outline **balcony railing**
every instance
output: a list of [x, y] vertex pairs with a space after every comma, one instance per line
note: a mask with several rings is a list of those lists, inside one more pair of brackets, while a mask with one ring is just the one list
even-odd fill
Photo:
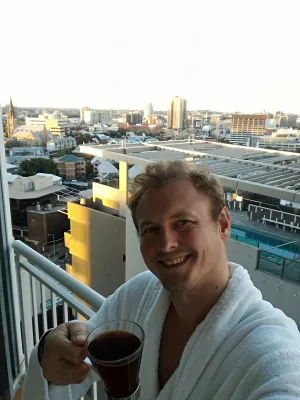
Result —
[[295, 284], [300, 285], [300, 269], [299, 242], [295, 240], [296, 241], [289, 242], [272, 247], [268, 247], [264, 244], [256, 240], [235, 234], [231, 234], [231, 239], [258, 248], [258, 258], [257, 269], [280, 278], [281, 279]]
[[[16, 271], [21, 321], [20, 320], [21, 336], [21, 344], [19, 339], [16, 347], [13, 352], [14, 385], [13, 394], [18, 389], [25, 375], [29, 360], [30, 354], [33, 348], [38, 342], [42, 334], [51, 327], [55, 327], [59, 324], [74, 319], [89, 319], [101, 306], [105, 298], [96, 292], [26, 245], [22, 242], [17, 240], [13, 244], [13, 248], [15, 252]], [[97, 399], [97, 384], [94, 384], [89, 393], [89, 398]]]
[[259, 250], [258, 269], [264, 272], [271, 274], [289, 282], [300, 285], [300, 256], [292, 258], [289, 258], [274, 254], [271, 250]]

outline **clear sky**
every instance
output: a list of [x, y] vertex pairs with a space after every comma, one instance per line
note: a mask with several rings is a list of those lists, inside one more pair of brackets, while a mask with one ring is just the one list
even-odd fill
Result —
[[300, 0], [107, 0], [53, 0], [49, 1], [31, 0], [5, 1], [0, 4], [1, 26], [0, 98], [2, 105], [7, 104], [11, 95], [16, 106], [31, 106], [117, 108], [142, 109], [147, 102], [152, 102], [155, 110], [166, 109], [173, 96], [179, 95], [187, 99], [189, 109], [204, 108], [223, 111], [270, 111], [281, 110], [300, 113], [300, 22]]

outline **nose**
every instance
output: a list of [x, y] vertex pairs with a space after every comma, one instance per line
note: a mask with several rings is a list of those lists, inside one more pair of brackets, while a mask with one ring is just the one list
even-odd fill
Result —
[[159, 240], [159, 246], [161, 251], [166, 253], [171, 252], [178, 247], [178, 236], [176, 231], [172, 229], [168, 228], [164, 229], [161, 229]]

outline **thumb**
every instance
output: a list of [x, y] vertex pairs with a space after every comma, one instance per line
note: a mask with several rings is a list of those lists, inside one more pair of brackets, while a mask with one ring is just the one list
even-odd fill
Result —
[[67, 323], [68, 331], [69, 329], [70, 338], [71, 342], [75, 345], [79, 346], [83, 346], [87, 337], [87, 331], [85, 323], [81, 321], [72, 321]]

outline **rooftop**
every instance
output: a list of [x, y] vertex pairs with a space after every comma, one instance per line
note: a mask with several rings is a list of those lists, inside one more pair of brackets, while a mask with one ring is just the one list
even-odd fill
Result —
[[53, 174], [43, 173], [38, 173], [35, 175], [42, 177], [47, 177], [52, 176], [53, 180], [53, 182], [57, 182], [62, 181], [62, 178], [59, 176]]
[[38, 211], [36, 207], [29, 207], [27, 208], [27, 212], [32, 212], [40, 214], [47, 214], [59, 211], [63, 211], [66, 210], [66, 205], [55, 205], [57, 206], [52, 206], [51, 210], [50, 210], [47, 208], [39, 210]]
[[81, 162], [86, 160], [82, 157], [78, 157], [72, 154], [65, 154], [65, 155], [61, 157], [56, 161], [59, 162]]
[[209, 167], [212, 172], [219, 177], [224, 186], [233, 191], [243, 191], [256, 193], [300, 204], [300, 153], [296, 153], [256, 148], [196, 140], [176, 140], [176, 141], [154, 142], [156, 143], [147, 142], [136, 144], [127, 144], [125, 149], [119, 145], [91, 145], [80, 146], [80, 152], [119, 161], [125, 161], [129, 163], [144, 166], [151, 162], [166, 160], [184, 160]]
[[33, 199], [40, 198], [47, 195], [58, 192], [65, 188], [64, 186], [58, 185], [52, 185], [54, 186], [44, 188], [39, 190], [30, 191], [28, 192], [20, 191], [17, 187], [11, 186], [9, 188], [9, 195], [10, 199], [22, 200], [27, 199]]
[[18, 169], [18, 166], [12, 164], [6, 163], [6, 169], [9, 170], [14, 169]]

